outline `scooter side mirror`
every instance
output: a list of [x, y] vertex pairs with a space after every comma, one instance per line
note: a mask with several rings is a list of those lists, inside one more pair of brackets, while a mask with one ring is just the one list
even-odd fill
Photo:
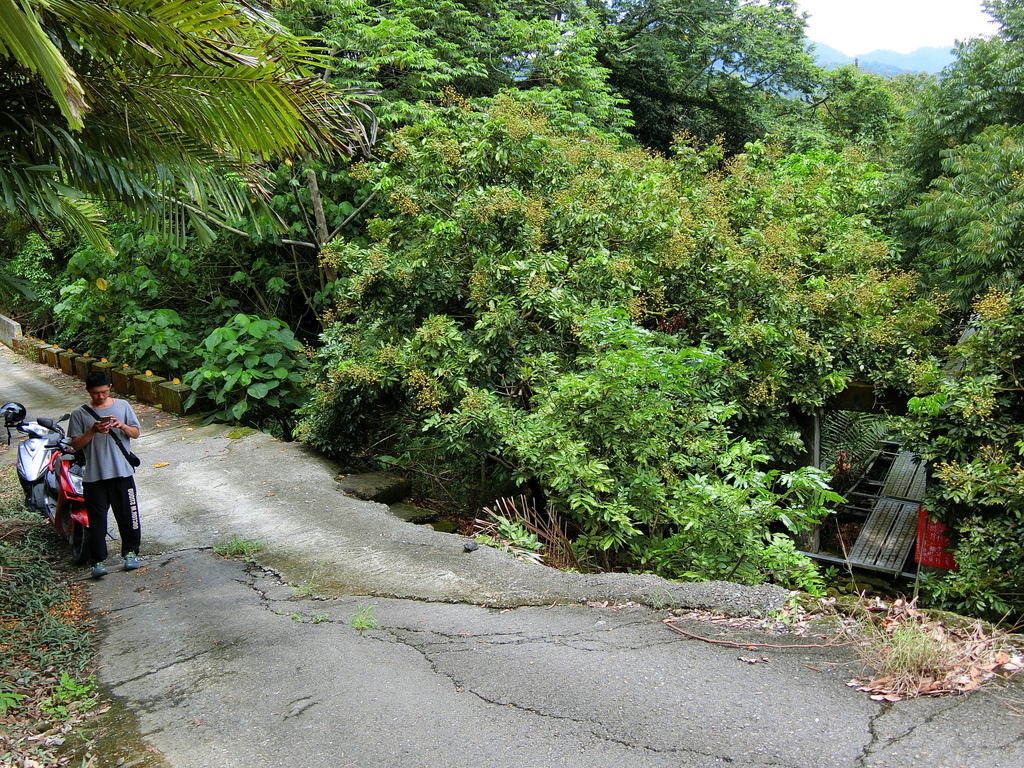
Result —
[[63, 422], [69, 419], [71, 414], [69, 413], [64, 413], [57, 421], [58, 423]]
[[46, 418], [37, 418], [36, 423], [49, 430], [52, 432], [56, 432], [62, 435], [64, 434], [64, 430], [59, 425], [65, 418], [69, 418], [69, 414], [66, 414], [57, 420]]

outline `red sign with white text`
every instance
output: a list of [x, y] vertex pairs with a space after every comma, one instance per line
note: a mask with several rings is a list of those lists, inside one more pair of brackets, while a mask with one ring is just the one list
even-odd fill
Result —
[[931, 520], [927, 511], [923, 505], [919, 508], [916, 541], [916, 550], [915, 559], [918, 564], [951, 570], [955, 570], [957, 566], [952, 552], [947, 549], [949, 542], [947, 526], [939, 521]]

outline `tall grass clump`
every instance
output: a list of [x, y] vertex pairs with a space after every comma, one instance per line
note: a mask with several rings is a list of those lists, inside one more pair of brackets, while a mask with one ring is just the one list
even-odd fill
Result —
[[43, 765], [57, 767], [70, 765], [79, 759], [88, 760], [89, 743], [75, 735], [88, 716], [97, 709], [98, 698], [94, 679], [89, 670], [93, 652], [93, 623], [89, 614], [85, 590], [61, 564], [67, 562], [63, 544], [43, 519], [25, 512], [22, 495], [13, 464], [0, 465], [0, 765]]

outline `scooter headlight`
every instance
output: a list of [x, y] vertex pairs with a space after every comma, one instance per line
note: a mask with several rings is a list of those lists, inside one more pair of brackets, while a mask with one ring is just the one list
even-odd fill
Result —
[[68, 475], [71, 487], [74, 493], [80, 496], [84, 496], [83, 478], [80, 474], [73, 472], [69, 472]]

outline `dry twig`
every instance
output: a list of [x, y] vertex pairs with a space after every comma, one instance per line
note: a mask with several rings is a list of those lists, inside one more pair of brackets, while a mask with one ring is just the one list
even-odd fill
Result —
[[663, 620], [664, 624], [681, 635], [708, 643], [746, 649], [759, 648], [784, 649], [801, 649], [837, 647], [851, 645], [855, 641], [837, 642], [830, 642], [822, 644], [772, 644], [752, 642], [746, 642], [742, 643], [730, 641], [713, 639], [694, 634], [681, 629], [673, 623], [676, 619], [672, 618]]

